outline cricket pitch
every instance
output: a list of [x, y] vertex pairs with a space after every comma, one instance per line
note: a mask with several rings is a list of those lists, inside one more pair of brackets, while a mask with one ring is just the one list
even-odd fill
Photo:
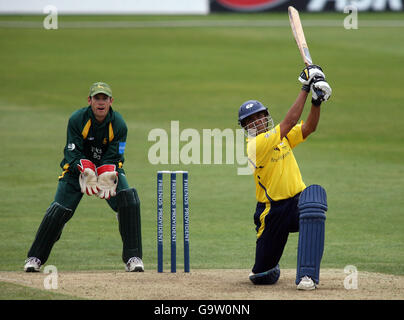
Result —
[[[326, 269], [321, 271], [320, 278], [320, 283], [317, 290], [304, 292], [296, 290], [294, 269], [281, 269], [281, 275], [279, 280], [275, 285], [261, 286], [255, 286], [248, 279], [249, 270], [230, 269], [210, 270], [195, 269], [188, 273], [179, 272], [175, 273], [158, 273], [154, 270], [147, 270], [143, 273], [128, 273], [123, 271], [91, 272], [58, 272], [57, 289], [52, 289], [52, 291], [79, 298], [104, 300], [285, 300], [364, 300], [368, 299], [389, 300], [404, 299], [404, 277], [370, 272], [358, 272], [357, 285], [355, 289], [346, 289], [344, 283], [347, 276], [342, 269]], [[26, 273], [22, 272], [0, 272], [0, 281], [11, 283], [44, 290], [44, 281], [47, 274], [41, 273]]]

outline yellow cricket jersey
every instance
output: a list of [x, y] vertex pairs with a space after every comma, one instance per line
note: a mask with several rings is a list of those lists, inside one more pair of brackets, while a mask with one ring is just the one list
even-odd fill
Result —
[[272, 200], [276, 201], [293, 197], [298, 193], [304, 190], [306, 187], [302, 179], [300, 171], [292, 150], [295, 146], [304, 141], [302, 133], [303, 120], [301, 123], [293, 127], [287, 135], [281, 141], [280, 136], [280, 126], [279, 124], [274, 128], [253, 138], [249, 138], [247, 142], [247, 152], [249, 163], [254, 171], [254, 177], [256, 185], [256, 198], [258, 202], [268, 202]]

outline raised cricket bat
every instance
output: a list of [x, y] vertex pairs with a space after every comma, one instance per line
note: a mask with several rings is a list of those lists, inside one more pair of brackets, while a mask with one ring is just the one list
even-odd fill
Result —
[[293, 6], [289, 6], [288, 9], [289, 18], [292, 31], [298, 47], [301, 55], [306, 66], [313, 64], [311, 56], [308, 47], [305, 37], [299, 14], [299, 13]]
[[[313, 63], [305, 37], [303, 29], [300, 18], [299, 13], [293, 6], [289, 6], [288, 11], [291, 28], [298, 47], [301, 55], [306, 66], [312, 65]], [[315, 90], [319, 98], [324, 95], [322, 90]]]

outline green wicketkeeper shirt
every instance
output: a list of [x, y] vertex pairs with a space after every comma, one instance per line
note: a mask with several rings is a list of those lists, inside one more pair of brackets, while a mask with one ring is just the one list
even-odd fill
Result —
[[119, 113], [110, 108], [108, 115], [102, 123], [98, 123], [95, 118], [90, 106], [74, 111], [69, 119], [67, 129], [67, 138], [64, 150], [64, 157], [60, 165], [64, 171], [59, 178], [61, 178], [68, 172], [73, 175], [78, 175], [79, 171], [77, 167], [81, 159], [87, 159], [93, 162], [96, 167], [106, 164], [114, 164], [118, 168], [122, 168], [124, 161], [124, 152], [126, 144], [127, 131], [127, 127], [123, 118]]

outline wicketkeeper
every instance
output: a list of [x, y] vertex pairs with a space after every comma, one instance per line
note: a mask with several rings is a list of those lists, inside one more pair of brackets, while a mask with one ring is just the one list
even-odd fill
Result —
[[78, 110], [72, 114], [68, 122], [66, 144], [64, 150], [64, 158], [61, 163], [62, 171], [54, 200], [47, 210], [38, 230], [34, 241], [28, 253], [24, 268], [25, 272], [39, 272], [40, 268], [47, 260], [54, 244], [59, 240], [64, 226], [72, 217], [83, 195], [106, 199], [110, 207], [117, 213], [119, 228], [123, 244], [122, 258], [127, 272], [143, 272], [141, 230], [140, 203], [136, 189], [129, 187], [123, 167], [127, 133], [127, 127], [122, 116], [111, 108], [113, 102], [112, 91], [108, 83], [98, 82], [91, 85], [88, 100], [89, 106]]
[[[253, 169], [256, 186], [256, 195], [257, 203], [254, 218], [257, 234], [255, 263], [249, 278], [255, 284], [272, 284], [276, 283], [280, 275], [279, 263], [290, 232], [299, 232], [296, 283], [297, 289], [308, 290], [315, 289], [319, 281], [319, 273], [324, 244], [324, 233], [327, 205], [326, 192], [320, 185], [312, 185], [306, 188], [292, 149], [305, 140], [316, 129], [320, 116], [320, 107], [322, 102], [328, 100], [332, 91], [321, 68], [315, 65], [304, 68], [299, 77], [299, 81], [303, 84], [302, 90], [282, 121], [275, 126], [266, 106], [258, 101], [252, 100], [243, 103], [239, 109], [238, 120], [248, 136], [247, 145], [248, 160]], [[298, 123], [310, 90], [312, 94], [312, 105], [306, 121]]]

